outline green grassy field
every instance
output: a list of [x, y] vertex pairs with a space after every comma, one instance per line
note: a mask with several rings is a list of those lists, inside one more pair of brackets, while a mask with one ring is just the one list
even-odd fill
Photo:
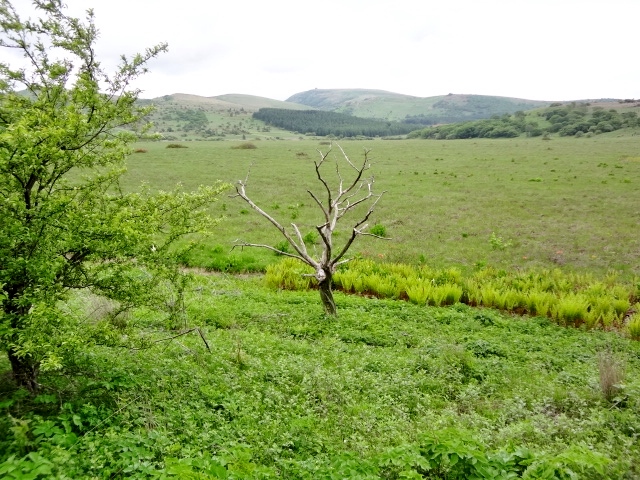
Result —
[[[97, 332], [93, 343], [80, 346], [64, 369], [40, 373], [41, 391], [35, 398], [14, 386], [7, 357], [0, 358], [0, 478], [373, 479], [429, 478], [640, 479], [640, 343], [622, 331], [560, 327], [547, 318], [515, 315], [457, 303], [447, 307], [426, 306], [418, 291], [406, 301], [335, 292], [339, 317], [325, 317], [317, 292], [269, 289], [262, 275], [192, 272], [194, 281], [187, 288], [182, 328], [141, 307], [113, 320], [113, 304], [79, 291], [65, 305], [71, 319]], [[391, 241], [362, 238], [352, 252], [367, 260], [423, 265], [422, 273], [432, 268], [475, 272], [477, 283], [513, 283], [507, 272], [527, 273], [526, 269], [562, 269], [608, 279], [596, 285], [604, 293], [639, 291], [640, 136], [624, 136], [606, 134], [588, 138], [453, 141], [395, 140], [343, 141], [341, 145], [356, 162], [370, 148], [377, 191], [386, 191], [371, 221], [383, 225]], [[304, 235], [319, 222], [306, 188], [317, 190], [311, 161], [324, 139], [253, 141], [256, 149], [238, 149], [239, 142], [184, 142], [185, 148], [167, 148], [167, 142], [140, 143], [131, 157], [123, 187], [133, 190], [146, 181], [155, 189], [169, 189], [179, 182], [188, 190], [220, 180], [232, 183], [250, 173], [247, 192], [285, 225], [296, 221]], [[275, 245], [282, 241], [277, 232], [238, 198], [223, 197], [210, 212], [227, 217], [188, 259], [190, 265], [207, 269], [261, 270], [282, 258], [264, 250], [229, 251], [235, 239]], [[494, 265], [491, 279], [478, 266]], [[574, 294], [560, 273], [553, 278]], [[425, 273], [428, 288], [441, 286]], [[373, 272], [379, 264], [359, 262]], [[615, 281], [624, 281], [630, 290], [617, 288]], [[336, 238], [346, 239], [349, 223]], [[348, 274], [336, 277], [345, 286]]]
[[[636, 232], [640, 219], [640, 136], [599, 135], [593, 138], [573, 138], [453, 141], [397, 140], [342, 141], [341, 145], [352, 158], [359, 161], [365, 148], [370, 149], [377, 190], [386, 192], [371, 221], [385, 226], [390, 242], [364, 238], [352, 250], [366, 258], [413, 264], [426, 263], [435, 267], [459, 266], [466, 270], [482, 263], [505, 269], [556, 268], [602, 275], [613, 269], [627, 280], [640, 273], [640, 240]], [[148, 153], [131, 155], [126, 182], [129, 189], [144, 181], [165, 190], [180, 181], [187, 189], [219, 180], [233, 183], [251, 173], [247, 191], [255, 200], [285, 224], [297, 222], [304, 234], [320, 222], [306, 189], [318, 190], [311, 161], [320, 149], [328, 149], [317, 140], [293, 140], [285, 141], [255, 141], [256, 150], [233, 149], [234, 142], [187, 142], [184, 149], [167, 149], [164, 142], [140, 144]], [[275, 245], [281, 241], [278, 233], [239, 199], [225, 198], [212, 211], [228, 218], [193, 256], [192, 266], [213, 267], [227, 263], [261, 269], [277, 257], [262, 251], [227, 254], [236, 239]], [[344, 237], [351, 226], [345, 224]]]

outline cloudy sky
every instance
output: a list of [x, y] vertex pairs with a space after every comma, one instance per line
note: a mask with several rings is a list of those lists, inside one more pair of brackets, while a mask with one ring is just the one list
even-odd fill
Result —
[[[151, 64], [151, 72], [138, 82], [145, 99], [178, 92], [209, 96], [231, 93], [249, 94], [283, 100], [296, 93], [316, 88], [371, 88], [424, 97], [454, 93], [509, 96], [537, 100], [568, 100], [594, 98], [640, 98], [640, 65], [639, 58], [640, 0], [326, 0], [313, 2], [298, 0], [65, 0], [71, 14], [81, 17], [87, 8], [93, 8], [101, 35], [98, 52], [104, 65], [124, 54], [133, 54], [159, 42], [169, 42], [169, 52]], [[13, 0], [14, 5], [26, 10], [30, 0]]]

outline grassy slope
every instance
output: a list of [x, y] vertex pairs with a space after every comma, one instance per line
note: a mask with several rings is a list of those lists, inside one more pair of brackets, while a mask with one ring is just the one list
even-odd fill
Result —
[[[233, 94], [211, 97], [183, 94], [175, 94], [141, 101], [154, 104], [158, 110], [150, 117], [155, 126], [154, 130], [173, 140], [230, 139], [253, 138], [295, 138], [294, 133], [274, 128], [267, 128], [263, 122], [252, 119], [252, 113], [261, 108], [310, 109], [316, 108], [368, 118], [401, 120], [408, 116], [421, 115], [439, 123], [468, 120], [474, 118], [486, 118], [516, 111], [536, 109], [549, 103], [502, 97], [494, 97], [475, 95], [452, 95], [423, 98], [376, 90], [345, 89], [341, 90], [314, 90], [297, 94], [285, 102], [251, 95]], [[202, 132], [184, 131], [184, 123], [168, 118], [184, 111], [201, 111], [206, 113], [209, 128], [224, 133], [224, 135], [204, 136]], [[591, 103], [606, 109], [612, 108], [628, 110], [639, 109], [632, 103], [620, 103], [616, 101]], [[547, 123], [534, 118], [543, 127]], [[416, 123], [416, 129], [422, 128]]]
[[[224, 95], [217, 97], [205, 97], [179, 93], [147, 100], [142, 100], [142, 104], [152, 104], [157, 108], [150, 118], [154, 126], [153, 131], [173, 141], [178, 140], [185, 141], [207, 139], [227, 139], [258, 138], [292, 137], [291, 132], [275, 128], [266, 128], [264, 122], [252, 119], [252, 113], [263, 107], [269, 107], [293, 109], [309, 109], [309, 107], [265, 98], [246, 95]], [[204, 112], [208, 121], [208, 128], [225, 134], [206, 137], [200, 132], [183, 130], [185, 122], [177, 121], [175, 117], [178, 112]]]
[[[607, 134], [589, 138], [573, 138], [458, 141], [381, 141], [346, 141], [341, 144], [354, 159], [359, 159], [364, 148], [371, 148], [377, 191], [387, 191], [371, 220], [385, 225], [392, 240], [384, 242], [365, 237], [352, 249], [366, 257], [414, 264], [425, 262], [439, 268], [457, 265], [470, 269], [479, 261], [501, 268], [556, 267], [604, 275], [613, 269], [628, 279], [640, 274], [638, 224], [640, 162], [638, 158], [640, 136], [618, 136]], [[231, 142], [191, 142], [188, 149], [167, 149], [165, 143], [143, 144], [149, 153], [131, 156], [126, 184], [132, 189], [142, 181], [167, 189], [179, 181], [189, 188], [219, 180], [234, 182], [251, 172], [247, 192], [285, 224], [296, 221], [304, 234], [312, 230], [319, 220], [306, 189], [318, 190], [311, 164], [318, 148], [328, 149], [317, 140], [256, 142], [255, 150], [233, 150]], [[240, 239], [274, 245], [282, 240], [276, 231], [238, 199], [223, 198], [213, 211], [228, 217], [202, 249], [195, 263], [204, 266], [229, 261], [228, 252], [234, 240]], [[232, 254], [258, 265], [277, 259], [271, 253], [255, 250]], [[505, 249], [493, 249], [490, 240], [493, 233], [507, 245]], [[219, 253], [211, 251], [217, 244]]]
[[[614, 334], [558, 328], [541, 319], [524, 320], [461, 307], [433, 308], [336, 294], [340, 318], [330, 319], [323, 317], [316, 292], [272, 292], [263, 287], [260, 278], [236, 278], [217, 275], [198, 278], [187, 301], [190, 324], [201, 324], [212, 351], [208, 353], [195, 333], [141, 352], [94, 348], [79, 353], [74, 377], [43, 375], [45, 395], [36, 402], [0, 389], [0, 408], [14, 417], [0, 416], [0, 459], [33, 451], [48, 461], [52, 473], [73, 477], [144, 476], [153, 478], [168, 466], [185, 477], [189, 472], [215, 473], [222, 464], [237, 478], [333, 478], [395, 478], [402, 469], [417, 470], [406, 457], [433, 436], [456, 441], [459, 453], [468, 445], [485, 452], [527, 447], [540, 462], [579, 448], [605, 455], [612, 461], [602, 476], [588, 470], [579, 474], [584, 478], [637, 478], [640, 422], [637, 414], [640, 371], [640, 346]], [[610, 402], [602, 396], [597, 358], [606, 350], [625, 367], [625, 390]], [[152, 320], [140, 312], [130, 319], [143, 333]], [[396, 464], [383, 464], [389, 454]], [[2, 369], [9, 367], [5, 359], [0, 359]], [[151, 338], [172, 336], [168, 331]]]

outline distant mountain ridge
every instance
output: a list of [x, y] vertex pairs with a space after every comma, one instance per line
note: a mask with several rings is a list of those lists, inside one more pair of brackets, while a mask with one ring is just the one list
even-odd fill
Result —
[[552, 102], [531, 100], [494, 96], [456, 94], [428, 97], [420, 97], [373, 89], [315, 89], [297, 93], [284, 101], [244, 94], [230, 94], [208, 97], [179, 93], [159, 97], [143, 102], [152, 102], [159, 106], [172, 104], [176, 105], [181, 104], [187, 107], [199, 106], [209, 111], [221, 111], [232, 109], [253, 113], [261, 108], [278, 108], [296, 110], [304, 110], [315, 109], [380, 120], [399, 121], [415, 124], [420, 126], [488, 118], [494, 115], [510, 114], [520, 110], [524, 111], [549, 106]]
[[506, 97], [478, 95], [452, 94], [430, 97], [418, 97], [380, 90], [360, 89], [316, 89], [294, 94], [285, 101], [315, 108], [362, 117], [401, 121], [407, 121], [421, 125], [427, 125], [441, 123], [450, 123], [468, 120], [488, 118], [494, 115], [500, 115], [549, 106], [552, 102], [530, 100]]
[[263, 108], [304, 109], [309, 109], [308, 106], [257, 96], [241, 94], [230, 94], [208, 97], [190, 94], [180, 93], [173, 93], [173, 94], [157, 97], [150, 99], [141, 99], [141, 103], [152, 103], [161, 108], [164, 105], [180, 105], [188, 107], [202, 107], [209, 111], [222, 111], [230, 109], [243, 109], [244, 111], [253, 112]]
[[[255, 138], [274, 138], [303, 131], [299, 125], [288, 130], [268, 124], [252, 115], [262, 109], [276, 109], [304, 111], [314, 110], [342, 114], [368, 119], [408, 123], [412, 130], [420, 130], [428, 126], [447, 124], [498, 117], [520, 111], [534, 110], [550, 106], [551, 102], [492, 96], [451, 94], [433, 97], [418, 97], [379, 90], [365, 89], [315, 89], [293, 95], [284, 101], [243, 94], [229, 94], [209, 97], [180, 93], [176, 93], [151, 99], [141, 99], [140, 104], [154, 104], [156, 108], [150, 118], [154, 124], [155, 130], [169, 140], [190, 139], [210, 139], [214, 140], [244, 138], [249, 135]], [[595, 100], [591, 101], [605, 108], [620, 108], [636, 100], [610, 100], [606, 102]], [[565, 101], [556, 103], [578, 103]], [[342, 121], [342, 123], [359, 123]]]

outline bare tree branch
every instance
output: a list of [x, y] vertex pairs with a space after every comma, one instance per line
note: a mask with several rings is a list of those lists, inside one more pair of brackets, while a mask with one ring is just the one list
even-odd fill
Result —
[[327, 208], [331, 209], [332, 203], [332, 193], [330, 188], [328, 184], [322, 176], [321, 171], [320, 173], [320, 168], [325, 161], [331, 151], [331, 147], [325, 155], [320, 150], [318, 151], [322, 159], [318, 162], [314, 161], [317, 179], [324, 185], [327, 195]]
[[[286, 256], [290, 257], [295, 258], [305, 263], [308, 263], [304, 257], [277, 249], [278, 248], [265, 244], [257, 244], [245, 242], [241, 242], [233, 244], [232, 251], [237, 247], [251, 247], [264, 248], [272, 251], [280, 255]], [[309, 266], [315, 267], [314, 263]]]
[[[253, 202], [245, 193], [245, 185], [242, 181], [238, 181], [235, 186], [238, 197], [239, 196], [244, 200], [255, 210], [261, 215], [271, 222], [282, 234], [299, 255], [299, 257], [292, 255], [296, 258], [299, 258], [306, 263], [315, 268], [317, 263], [310, 257], [306, 251], [306, 247], [304, 251], [293, 239], [282, 225], [270, 215]], [[281, 252], [273, 247], [271, 247], [262, 245], [262, 248], [267, 248]], [[245, 244], [242, 246], [256, 246], [258, 245]]]
[[[248, 174], [245, 180], [236, 182], [236, 197], [240, 197], [256, 211], [278, 229], [296, 253], [284, 252], [270, 245], [236, 241], [234, 247], [257, 247], [273, 251], [281, 255], [297, 259], [314, 268], [315, 273], [306, 276], [314, 276], [318, 282], [322, 301], [327, 313], [336, 315], [336, 308], [331, 289], [332, 276], [337, 266], [349, 262], [344, 257], [358, 236], [369, 236], [377, 238], [385, 238], [378, 235], [366, 232], [368, 220], [385, 192], [377, 194], [373, 191], [374, 177], [363, 179], [364, 172], [370, 168], [369, 150], [365, 150], [363, 161], [359, 166], [353, 163], [344, 150], [338, 145], [344, 161], [355, 173], [354, 178], [348, 182], [346, 188], [339, 161], [336, 157], [335, 165], [338, 182], [337, 189], [332, 189], [322, 171], [322, 167], [328, 160], [331, 150], [325, 153], [319, 150], [320, 160], [314, 160], [315, 174], [323, 189], [326, 196], [326, 204], [321, 200], [319, 196], [310, 190], [306, 190], [320, 210], [324, 221], [315, 227], [323, 243], [319, 259], [312, 258], [307, 249], [301, 231], [295, 223], [290, 223], [294, 233], [289, 233], [286, 228], [273, 217], [257, 205], [246, 193]], [[346, 242], [334, 257], [333, 236], [338, 224], [346, 215], [367, 202], [372, 202], [363, 218], [355, 223]]]

